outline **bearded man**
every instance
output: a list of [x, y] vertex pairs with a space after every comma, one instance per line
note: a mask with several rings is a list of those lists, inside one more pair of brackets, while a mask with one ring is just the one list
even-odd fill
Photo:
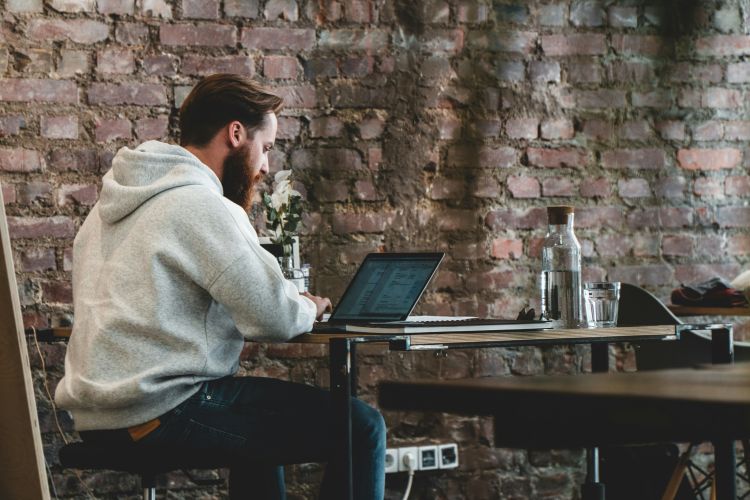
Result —
[[[258, 237], [247, 216], [255, 186], [268, 171], [268, 154], [274, 144], [282, 99], [252, 81], [238, 75], [220, 74], [207, 77], [196, 85], [180, 109], [181, 146], [151, 140], [133, 149], [121, 148], [104, 177], [100, 198], [83, 224], [74, 242], [73, 286], [75, 321], [65, 360], [65, 374], [56, 391], [56, 403], [71, 413], [75, 426], [86, 442], [135, 442], [144, 445], [223, 450], [243, 458], [230, 470], [230, 499], [285, 499], [282, 464], [315, 461], [329, 462], [320, 492], [323, 498], [335, 497], [335, 481], [345, 473], [333, 450], [333, 411], [329, 392], [314, 387], [266, 378], [234, 377], [245, 340], [282, 342], [307, 331], [331, 304], [328, 299], [298, 292], [295, 286], [284, 279], [277, 261], [259, 245]], [[383, 499], [384, 482], [385, 427], [381, 414], [357, 399], [352, 406], [353, 432], [354, 497], [360, 499]]]

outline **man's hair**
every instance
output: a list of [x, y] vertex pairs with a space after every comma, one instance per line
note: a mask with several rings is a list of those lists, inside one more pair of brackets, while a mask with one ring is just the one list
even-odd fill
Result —
[[221, 73], [209, 76], [201, 80], [192, 90], [183, 103], [180, 109], [180, 145], [206, 146], [221, 128], [235, 120], [243, 124], [251, 135], [264, 121], [269, 112], [279, 113], [284, 100], [248, 78], [234, 74]]

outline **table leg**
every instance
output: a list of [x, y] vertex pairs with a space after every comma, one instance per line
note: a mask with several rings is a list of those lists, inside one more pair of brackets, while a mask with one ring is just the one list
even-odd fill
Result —
[[718, 441], [714, 441], [715, 469], [715, 478], [716, 484], [717, 500], [734, 500], [737, 498], [736, 483], [736, 461], [735, 442], [732, 440], [722, 440]]
[[344, 465], [344, 477], [338, 478], [338, 483], [340, 488], [338, 498], [346, 500], [353, 500], [352, 442], [351, 405], [352, 392], [356, 390], [352, 383], [352, 372], [354, 344], [350, 338], [332, 338], [329, 345], [330, 365], [330, 387], [335, 419], [335, 424], [338, 434], [335, 453], [339, 453], [339, 458]]
[[[587, 454], [587, 473], [586, 480], [582, 488], [582, 500], [605, 500], [605, 488], [604, 484], [600, 482], [599, 471], [599, 452], [598, 447], [593, 447], [586, 450]], [[591, 345], [591, 360], [592, 372], [598, 373], [603, 372], [607, 372], [609, 367], [609, 344], [605, 343], [595, 343]]]

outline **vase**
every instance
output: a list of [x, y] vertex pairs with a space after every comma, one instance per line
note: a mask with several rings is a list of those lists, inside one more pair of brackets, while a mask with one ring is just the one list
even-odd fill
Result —
[[286, 279], [292, 282], [300, 293], [307, 291], [307, 282], [305, 274], [306, 274], [305, 269], [294, 267], [293, 257], [290, 255], [283, 255], [279, 260], [282, 273]]

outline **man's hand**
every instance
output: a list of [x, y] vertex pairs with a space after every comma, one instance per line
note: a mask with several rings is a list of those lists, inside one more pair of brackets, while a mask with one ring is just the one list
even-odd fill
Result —
[[314, 302], [317, 310], [316, 315], [316, 320], [321, 320], [324, 313], [332, 311], [332, 304], [329, 298], [325, 298], [312, 295], [308, 292], [304, 292], [301, 294]]

